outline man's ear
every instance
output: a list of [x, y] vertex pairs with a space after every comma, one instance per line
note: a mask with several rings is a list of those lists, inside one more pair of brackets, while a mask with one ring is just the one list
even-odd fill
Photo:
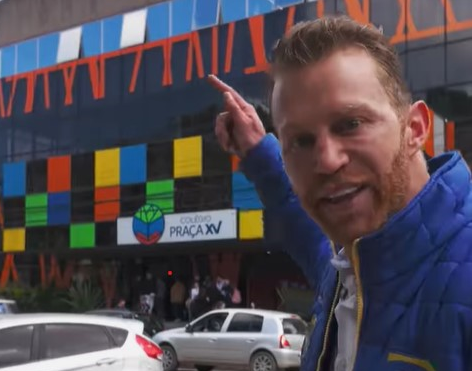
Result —
[[428, 107], [424, 101], [417, 101], [410, 106], [408, 117], [407, 130], [407, 143], [408, 151], [410, 156], [415, 155], [418, 151], [423, 149], [424, 145], [426, 142], [432, 125]]

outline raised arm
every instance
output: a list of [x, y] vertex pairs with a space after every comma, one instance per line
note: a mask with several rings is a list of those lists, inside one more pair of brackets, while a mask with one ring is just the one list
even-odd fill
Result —
[[264, 217], [265, 235], [266, 240], [278, 248], [288, 253], [299, 266], [312, 286], [315, 287], [320, 280], [323, 269], [328, 263], [331, 256], [331, 250], [329, 241], [314, 221], [303, 210], [297, 197], [293, 192], [283, 166], [279, 143], [272, 134], [267, 134], [254, 149], [249, 152], [242, 162], [241, 166], [244, 173], [255, 185], [259, 195], [265, 207]]
[[266, 240], [274, 246], [287, 252], [300, 267], [310, 283], [314, 288], [320, 280], [320, 276], [328, 263], [331, 254], [328, 240], [317, 225], [311, 220], [302, 208], [297, 197], [293, 192], [283, 166], [279, 143], [273, 135], [267, 135], [263, 126], [253, 106], [248, 103], [233, 89], [213, 76], [209, 80], [213, 86], [224, 94], [225, 104], [225, 111], [218, 116], [215, 131], [220, 143], [225, 150], [237, 154], [242, 160], [241, 164], [243, 172], [253, 182], [266, 209], [264, 214], [265, 236]]

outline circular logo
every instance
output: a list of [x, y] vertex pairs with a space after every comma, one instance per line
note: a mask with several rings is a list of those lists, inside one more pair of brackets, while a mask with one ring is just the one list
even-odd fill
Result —
[[165, 226], [164, 215], [158, 206], [151, 204], [146, 204], [139, 209], [135, 214], [133, 218], [133, 232], [138, 241], [142, 244], [147, 245], [151, 245], [157, 243], [162, 236]]

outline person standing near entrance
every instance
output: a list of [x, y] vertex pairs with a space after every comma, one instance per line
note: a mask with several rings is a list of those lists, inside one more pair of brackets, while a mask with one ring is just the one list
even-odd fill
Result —
[[171, 306], [172, 306], [174, 318], [177, 321], [184, 321], [184, 312], [186, 296], [186, 290], [185, 286], [179, 278], [177, 279], [171, 288], [170, 295]]
[[296, 25], [277, 44], [271, 69], [273, 84], [271, 103], [273, 123], [281, 143], [272, 135], [267, 135], [255, 109], [234, 90], [214, 77], [210, 77], [211, 84], [224, 94], [225, 110], [216, 121], [216, 135], [223, 148], [240, 156], [245, 175], [255, 183], [265, 207], [266, 237], [286, 249], [302, 269], [316, 292], [313, 314], [315, 325], [302, 359], [302, 371], [353, 371], [381, 370], [472, 371], [472, 192], [470, 171], [459, 153], [451, 152], [426, 161], [422, 152], [431, 123], [428, 108], [423, 101], [414, 102], [403, 79], [398, 55], [380, 31], [345, 17], [328, 17]]

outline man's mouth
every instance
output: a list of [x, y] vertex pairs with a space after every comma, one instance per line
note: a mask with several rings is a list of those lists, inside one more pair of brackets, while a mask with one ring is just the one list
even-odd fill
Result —
[[334, 192], [329, 195], [322, 198], [322, 201], [327, 202], [333, 204], [335, 204], [343, 202], [353, 198], [363, 190], [367, 187], [364, 186], [358, 186], [354, 187], [351, 187], [347, 188], [337, 191]]

